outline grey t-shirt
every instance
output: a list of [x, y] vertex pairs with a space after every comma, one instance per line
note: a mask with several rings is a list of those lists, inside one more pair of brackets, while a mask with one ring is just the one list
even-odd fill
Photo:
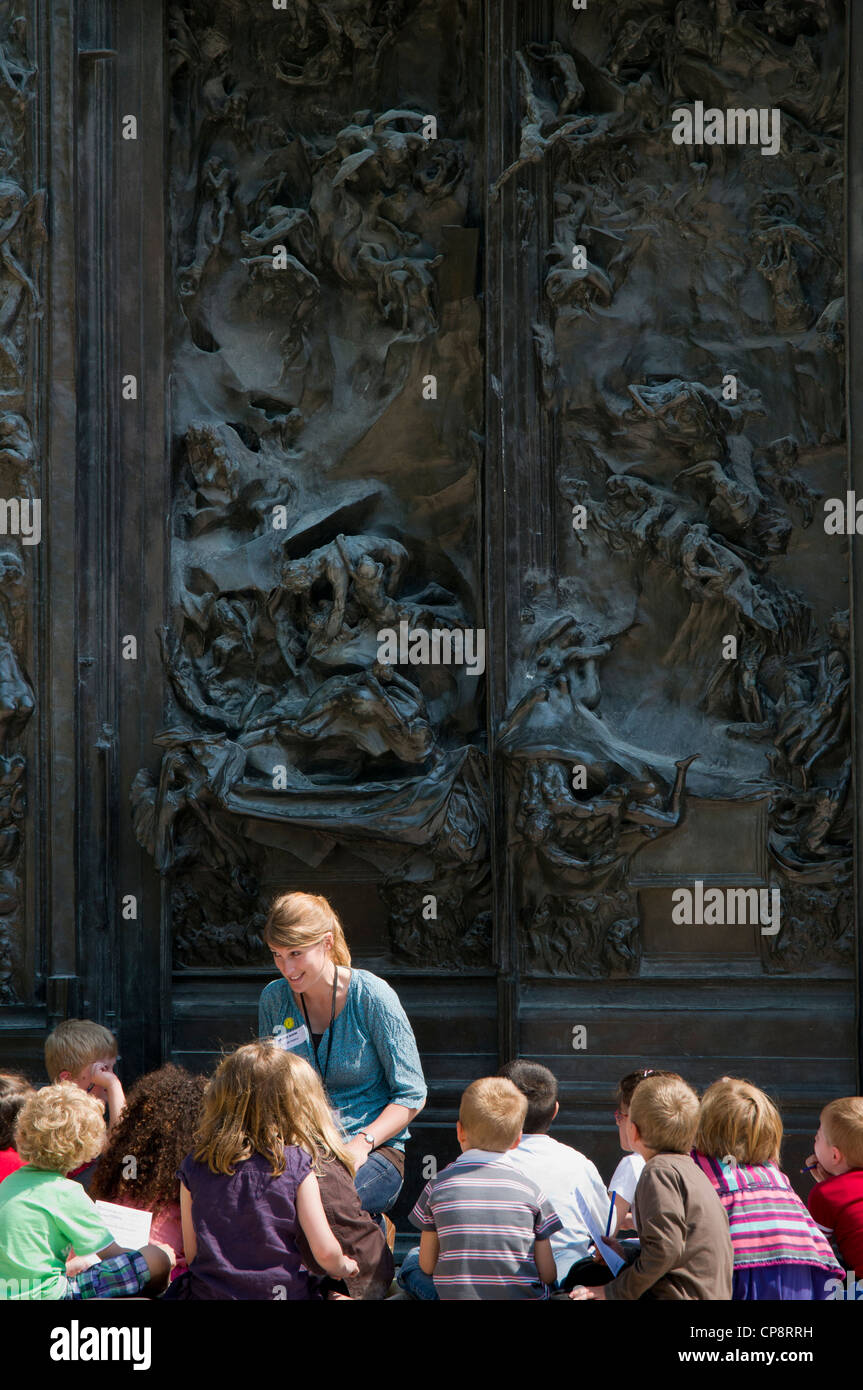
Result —
[[[373, 1121], [390, 1102], [418, 1110], [425, 1102], [427, 1092], [413, 1031], [395, 991], [386, 982], [370, 972], [352, 968], [345, 1005], [332, 1026], [323, 1032], [318, 1051], [319, 1072], [326, 1075], [325, 1087], [348, 1137], [357, 1134]], [[277, 1038], [315, 1067], [314, 1049], [304, 1023], [302, 1007], [283, 978], [266, 985], [259, 1000], [259, 1034], [262, 1039]], [[406, 1128], [387, 1142], [387, 1147], [403, 1150], [410, 1131]]]

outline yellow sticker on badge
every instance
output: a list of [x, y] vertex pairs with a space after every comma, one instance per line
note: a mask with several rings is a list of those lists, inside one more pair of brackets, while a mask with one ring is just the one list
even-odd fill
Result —
[[284, 1019], [284, 1025], [286, 1028], [291, 1029], [295, 1026], [295, 1022], [293, 1017], [289, 1016]]

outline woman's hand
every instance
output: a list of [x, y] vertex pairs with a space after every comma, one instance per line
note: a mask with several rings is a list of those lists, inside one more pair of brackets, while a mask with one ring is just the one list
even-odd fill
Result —
[[594, 1288], [590, 1288], [583, 1286], [577, 1286], [570, 1291], [569, 1295], [570, 1299], [577, 1301], [595, 1300], [604, 1301], [605, 1297], [604, 1287], [600, 1286]]
[[359, 1170], [367, 1160], [373, 1151], [365, 1139], [355, 1135], [346, 1145], [347, 1149], [354, 1161], [356, 1169]]

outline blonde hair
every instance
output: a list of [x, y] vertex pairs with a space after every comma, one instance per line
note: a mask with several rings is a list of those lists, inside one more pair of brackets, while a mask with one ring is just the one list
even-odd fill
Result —
[[334, 937], [330, 953], [335, 965], [349, 967], [351, 958], [340, 919], [325, 897], [301, 892], [293, 892], [278, 896], [271, 906], [263, 932], [266, 945], [292, 949], [306, 949], [323, 941], [328, 932]]
[[96, 1158], [104, 1147], [106, 1128], [101, 1103], [70, 1082], [60, 1082], [37, 1091], [26, 1103], [19, 1114], [15, 1134], [15, 1142], [18, 1154], [35, 1169], [56, 1172], [64, 1175]]
[[108, 1029], [90, 1020], [82, 1019], [67, 1019], [59, 1024], [47, 1038], [45, 1044], [45, 1066], [51, 1081], [56, 1082], [63, 1071], [75, 1074], [87, 1065], [109, 1057], [116, 1059], [118, 1050], [116, 1038]]
[[462, 1094], [459, 1113], [459, 1121], [472, 1146], [489, 1151], [505, 1152], [515, 1144], [522, 1130], [527, 1111], [527, 1097], [507, 1078], [488, 1077], [473, 1081]]
[[837, 1099], [828, 1103], [821, 1112], [820, 1120], [828, 1143], [839, 1150], [850, 1169], [863, 1169], [863, 1097], [854, 1096]]
[[742, 1079], [722, 1078], [707, 1088], [702, 1099], [695, 1145], [699, 1152], [719, 1160], [728, 1159], [743, 1165], [778, 1163], [783, 1135], [783, 1125], [778, 1110], [766, 1094], [757, 1087]]
[[268, 1042], [248, 1043], [222, 1059], [205, 1093], [201, 1119], [195, 1134], [195, 1157], [217, 1174], [231, 1175], [239, 1164], [258, 1152], [270, 1162], [274, 1177], [285, 1170], [285, 1147], [297, 1144], [308, 1153], [317, 1167], [328, 1158], [338, 1159], [353, 1175], [356, 1165], [334, 1123], [320, 1079], [307, 1061]]
[[650, 1075], [639, 1083], [632, 1096], [629, 1113], [630, 1121], [636, 1125], [645, 1146], [658, 1153], [688, 1153], [692, 1146], [698, 1120], [699, 1106], [696, 1093], [678, 1074]]

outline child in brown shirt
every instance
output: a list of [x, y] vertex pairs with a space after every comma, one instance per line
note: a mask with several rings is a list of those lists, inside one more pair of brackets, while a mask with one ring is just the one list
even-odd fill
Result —
[[572, 1299], [634, 1300], [640, 1298], [668, 1300], [731, 1300], [733, 1257], [727, 1216], [712, 1184], [689, 1156], [697, 1127], [699, 1104], [695, 1092], [678, 1076], [656, 1075], [644, 1079], [633, 1094], [628, 1122], [630, 1147], [647, 1160], [634, 1196], [633, 1211], [642, 1249], [636, 1259], [605, 1287], [572, 1289]]

